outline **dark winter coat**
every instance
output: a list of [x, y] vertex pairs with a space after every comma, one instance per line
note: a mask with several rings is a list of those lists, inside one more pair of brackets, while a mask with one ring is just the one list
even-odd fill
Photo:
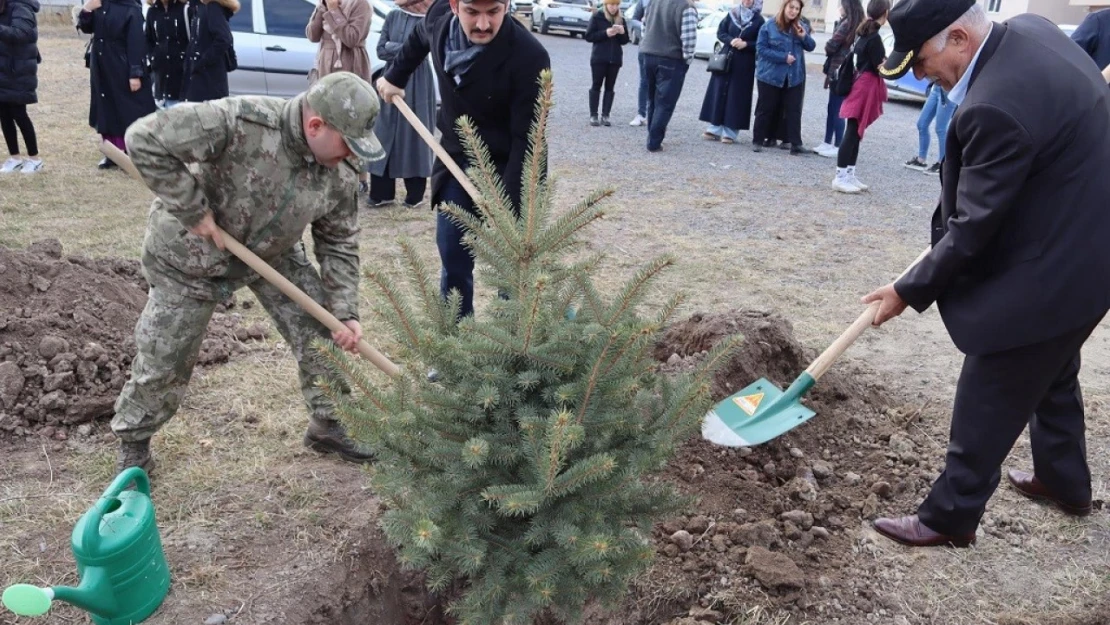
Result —
[[620, 67], [623, 63], [623, 55], [622, 46], [629, 43], [630, 39], [628, 32], [628, 27], [622, 19], [621, 23], [625, 26], [625, 32], [610, 38], [606, 30], [614, 24], [605, 16], [605, 7], [604, 5], [593, 14], [583, 38], [593, 44], [591, 55], [591, 65], [598, 64], [614, 64]]
[[190, 4], [192, 34], [186, 56], [186, 78], [184, 88], [184, 99], [190, 102], [203, 102], [229, 96], [227, 56], [234, 43], [229, 20], [239, 8], [238, 0], [213, 0], [207, 4], [196, 2]]
[[[79, 15], [77, 27], [81, 32], [92, 34], [89, 61], [91, 92], [89, 124], [102, 135], [122, 137], [129, 125], [139, 118], [156, 111], [149, 76], [144, 68], [147, 55], [142, 11], [138, 0], [104, 0], [102, 6], [92, 12], [82, 11]], [[130, 78], [141, 78], [141, 87], [132, 93], [129, 84]]]
[[41, 59], [37, 47], [37, 27], [35, 14], [40, 8], [38, 0], [7, 0], [3, 9], [0, 13], [0, 103], [27, 105], [37, 102], [37, 67]]
[[[385, 78], [392, 84], [403, 87], [411, 75], [430, 54], [440, 90], [441, 104], [437, 125], [442, 134], [441, 144], [446, 152], [465, 168], [468, 161], [455, 123], [463, 116], [469, 116], [499, 169], [507, 192], [517, 207], [520, 203], [523, 168], [539, 90], [539, 77], [542, 71], [550, 68], [550, 57], [541, 43], [516, 19], [506, 18], [497, 33], [458, 82], [444, 70], [445, 45], [453, 15], [448, 0], [436, 0], [409, 37], [385, 73]], [[432, 177], [432, 200], [436, 204], [450, 174], [439, 158], [435, 160]]]
[[[713, 125], [721, 125], [734, 130], [747, 130], [750, 126], [756, 65], [756, 43], [765, 19], [761, 14], [754, 15], [751, 22], [742, 30], [730, 14], [723, 17], [718, 28], [717, 39], [722, 45], [722, 50], [732, 50], [728, 73], [713, 73], [708, 85], [699, 119]], [[739, 38], [748, 43], [742, 51], [731, 48], [731, 40]]]
[[168, 7], [160, 0], [153, 0], [146, 17], [146, 36], [150, 68], [154, 82], [154, 91], [156, 100], [181, 100], [183, 96], [183, 86], [186, 51], [188, 46], [188, 32], [186, 22], [186, 0], [170, 0]]
[[825, 45], [826, 62], [823, 70], [826, 76], [825, 87], [828, 87], [830, 79], [835, 77], [839, 68], [850, 52], [855, 41], [858, 24], [853, 24], [845, 18], [837, 22], [833, 34]]

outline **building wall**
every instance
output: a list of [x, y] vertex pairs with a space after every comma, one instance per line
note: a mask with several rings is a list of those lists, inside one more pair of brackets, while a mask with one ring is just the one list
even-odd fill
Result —
[[1034, 13], [1045, 17], [1058, 24], [1077, 24], [1087, 12], [1085, 7], [1071, 5], [1069, 0], [979, 0], [979, 3], [987, 9], [988, 15], [992, 20], [1001, 22], [1023, 13]]

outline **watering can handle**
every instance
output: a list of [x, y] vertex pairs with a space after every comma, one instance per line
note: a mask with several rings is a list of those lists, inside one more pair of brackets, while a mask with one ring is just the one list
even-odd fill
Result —
[[99, 525], [112, 500], [117, 497], [134, 481], [138, 492], [150, 497], [150, 481], [148, 476], [141, 468], [131, 467], [120, 473], [104, 492], [90, 511], [82, 534], [82, 549], [88, 553], [93, 553], [98, 549], [100, 540]]

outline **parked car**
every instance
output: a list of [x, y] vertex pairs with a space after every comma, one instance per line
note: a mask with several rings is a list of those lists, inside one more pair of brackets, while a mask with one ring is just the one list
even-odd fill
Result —
[[703, 16], [698, 23], [696, 48], [694, 53], [695, 58], [707, 59], [713, 54], [719, 51], [724, 46], [716, 37], [721, 20], [728, 16], [728, 8], [725, 7]]
[[585, 33], [595, 8], [592, 0], [536, 0], [533, 7], [531, 26], [533, 32], [537, 31], [543, 34], [548, 34], [550, 30], [560, 30], [568, 33], [572, 37]]
[[510, 14], [519, 17], [527, 17], [531, 18], [534, 4], [532, 0], [510, 0]]
[[[642, 26], [642, 22], [633, 18], [637, 4], [638, 3], [634, 0], [624, 9], [624, 15], [628, 30], [630, 41], [633, 45], [639, 45], [643, 35]], [[625, 5], [622, 2], [622, 7]]]
[[[250, 94], [291, 97], [307, 89], [307, 77], [314, 64], [319, 44], [310, 42], [305, 35], [305, 28], [317, 4], [309, 0], [240, 0], [241, 8], [230, 20], [239, 68], [229, 74], [229, 87], [231, 95], [245, 95]], [[373, 10], [370, 33], [366, 42], [371, 68], [375, 75], [384, 70], [386, 64], [376, 56], [376, 48], [385, 16], [396, 7], [391, 0], [355, 0], [369, 2]]]

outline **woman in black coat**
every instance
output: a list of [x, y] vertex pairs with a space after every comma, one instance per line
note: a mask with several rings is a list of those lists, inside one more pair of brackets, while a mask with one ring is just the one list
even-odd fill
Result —
[[229, 93], [228, 78], [228, 55], [234, 43], [229, 23], [230, 18], [239, 10], [238, 0], [202, 0], [190, 4], [192, 37], [186, 54], [184, 100], [191, 102], [202, 102], [227, 97]]
[[763, 2], [758, 0], [739, 0], [738, 4], [729, 11], [718, 26], [717, 39], [723, 45], [722, 49], [731, 51], [728, 72], [713, 74], [708, 85], [699, 119], [710, 125], [702, 135], [708, 139], [730, 144], [736, 142], [739, 130], [746, 130], [750, 128], [756, 61], [756, 43], [760, 29], [765, 21], [759, 11]]
[[[24, 173], [32, 173], [42, 168], [42, 162], [39, 157], [34, 127], [27, 113], [27, 105], [37, 102], [37, 68], [40, 58], [37, 48], [37, 25], [35, 13], [39, 10], [38, 0], [0, 0], [0, 126], [11, 157], [0, 168], [0, 173], [9, 173], [20, 170]], [[27, 148], [28, 159], [23, 159], [18, 146], [17, 127], [22, 134]]]
[[[630, 39], [621, 13], [619, 0], [606, 0], [605, 4], [594, 13], [584, 36], [585, 40], [594, 43], [591, 55], [592, 85], [589, 92], [590, 122], [592, 126], [612, 126], [609, 118], [615, 94], [614, 88], [616, 79], [623, 62], [622, 46], [629, 43]], [[603, 85], [605, 90], [600, 121], [598, 117], [598, 107]]]
[[[122, 150], [126, 150], [124, 135], [127, 129], [134, 121], [156, 110], [149, 78], [144, 68], [147, 55], [142, 10], [138, 0], [97, 0], [87, 0], [78, 18], [77, 30], [93, 35], [88, 54], [88, 65], [90, 69], [91, 95], [89, 124], [99, 132], [103, 138]], [[116, 165], [105, 157], [97, 167], [108, 170]]]
[[188, 33], [185, 14], [186, 0], [147, 0], [150, 7], [147, 12], [145, 30], [150, 66], [154, 84], [154, 98], [163, 107], [172, 106], [181, 100], [184, 75], [185, 57], [188, 45]]

